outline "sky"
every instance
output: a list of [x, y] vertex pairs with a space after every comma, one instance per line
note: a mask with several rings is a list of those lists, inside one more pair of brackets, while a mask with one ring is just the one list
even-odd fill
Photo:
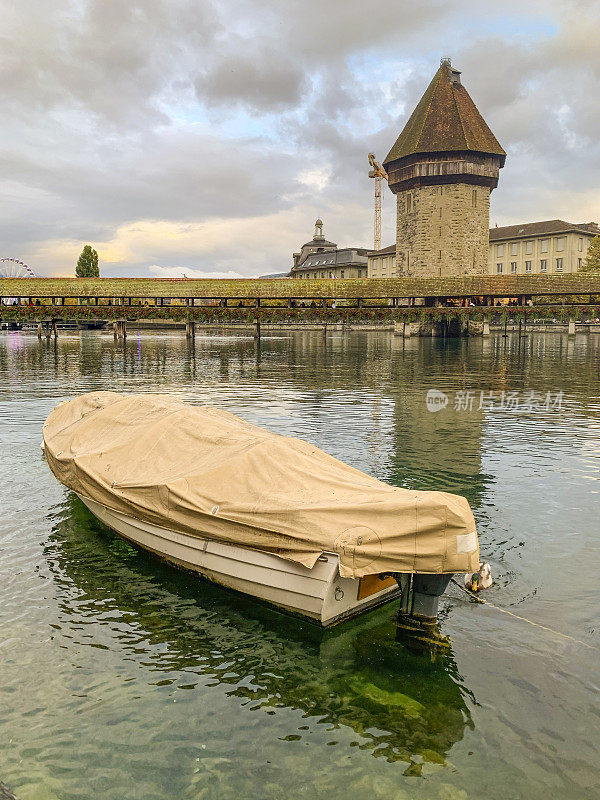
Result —
[[[0, 256], [23, 259], [39, 275], [72, 275], [83, 244], [92, 244], [98, 251], [103, 276], [248, 277], [290, 270], [293, 252], [312, 237], [316, 217], [323, 218], [326, 237], [342, 246], [373, 247], [373, 182], [368, 177], [368, 151], [383, 160], [444, 57], [462, 72], [462, 81], [508, 155], [498, 188], [492, 193], [491, 226], [558, 218], [574, 222], [600, 221], [600, 44], [600, 0], [507, 2], [423, 0], [218, 0], [0, 0], [0, 161]], [[382, 246], [394, 243], [395, 196], [385, 189]]]

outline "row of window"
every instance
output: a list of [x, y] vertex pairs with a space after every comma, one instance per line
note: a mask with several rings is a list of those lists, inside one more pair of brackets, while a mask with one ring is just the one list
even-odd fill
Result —
[[320, 262], [322, 265], [329, 264], [333, 264], [335, 260], [331, 259], [329, 260], [325, 260], [319, 261], [317, 260], [306, 265], [311, 267], [314, 266], [318, 266]]
[[[519, 250], [520, 242], [512, 242], [507, 244], [503, 243], [496, 244], [496, 254], [499, 258], [505, 255], [505, 247], [508, 248], [508, 253], [513, 256], [519, 254]], [[557, 253], [565, 250], [565, 237], [556, 237], [554, 240], [554, 246]], [[540, 253], [547, 253], [549, 249], [550, 238], [540, 240]], [[525, 255], [531, 255], [534, 251], [534, 240], [529, 240], [525, 242]], [[584, 242], [583, 237], [579, 237], [577, 246], [579, 251], [583, 251]]]
[[[555, 272], [563, 272], [564, 264], [562, 256], [555, 259]], [[540, 272], [548, 272], [548, 259], [540, 259]], [[532, 273], [532, 260], [525, 260], [525, 273]], [[518, 262], [514, 261], [510, 263], [510, 273], [517, 273]], [[504, 270], [504, 266], [503, 263], [496, 263], [496, 270], [497, 274], [502, 274]], [[579, 259], [579, 266], [581, 266], [582, 259]]]
[[[323, 271], [319, 272], [315, 272], [311, 274], [301, 274], [297, 277], [309, 279], [328, 278], [332, 279], [337, 277], [334, 272], [328, 272]], [[358, 269], [358, 277], [367, 277], [367, 269]], [[345, 270], [341, 269], [340, 272], [340, 278], [345, 278]]]

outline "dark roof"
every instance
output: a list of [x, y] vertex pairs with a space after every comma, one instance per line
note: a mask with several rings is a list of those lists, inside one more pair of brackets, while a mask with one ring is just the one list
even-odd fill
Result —
[[337, 248], [337, 244], [324, 239], [325, 238], [313, 238], [313, 239], [303, 244], [300, 249], [311, 246], [320, 247], [327, 246]]
[[460, 73], [452, 68], [448, 62], [444, 60], [386, 158], [383, 164], [418, 153], [469, 151], [505, 156], [505, 152], [485, 122], [468, 93], [460, 82]]
[[572, 231], [585, 233], [594, 236], [599, 234], [600, 230], [596, 223], [580, 223], [582, 224], [571, 223], [556, 219], [552, 220], [514, 225], [501, 227], [495, 227], [490, 229], [490, 241], [497, 241], [506, 239], [525, 238], [533, 236], [548, 235], [571, 232]]
[[396, 254], [396, 244], [394, 244], [378, 250], [369, 250], [367, 254], [370, 256], [377, 256], [382, 255], [380, 256], [391, 254]]
[[318, 253], [310, 253], [302, 263], [292, 268], [292, 273], [302, 270], [309, 269], [326, 269], [332, 266], [342, 266], [351, 265], [364, 266], [367, 262], [366, 256], [368, 252], [365, 248], [341, 248], [340, 250]]

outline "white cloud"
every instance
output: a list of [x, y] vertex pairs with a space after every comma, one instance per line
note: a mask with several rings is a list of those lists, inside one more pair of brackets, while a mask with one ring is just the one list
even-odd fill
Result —
[[195, 269], [179, 267], [164, 267], [156, 265], [151, 265], [148, 271], [159, 278], [183, 278], [226, 279], [240, 279], [249, 277], [234, 271], [203, 271]]
[[325, 165], [302, 170], [297, 176], [298, 182], [309, 188], [319, 192], [323, 190], [327, 186], [330, 181], [332, 170], [331, 165], [323, 164]]

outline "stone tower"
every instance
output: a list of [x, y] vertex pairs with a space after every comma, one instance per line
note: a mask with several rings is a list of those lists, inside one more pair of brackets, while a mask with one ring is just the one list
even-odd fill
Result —
[[391, 190], [397, 195], [397, 272], [399, 276], [427, 277], [487, 274], [488, 266], [490, 192], [498, 185], [499, 169], [504, 166], [506, 154], [485, 122], [461, 82], [460, 72], [452, 67], [449, 59], [445, 59], [430, 84], [385, 160]]

